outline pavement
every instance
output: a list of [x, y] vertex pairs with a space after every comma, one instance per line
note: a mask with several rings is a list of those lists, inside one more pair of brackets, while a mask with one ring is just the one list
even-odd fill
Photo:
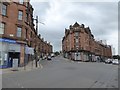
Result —
[[[30, 71], [34, 69], [40, 69], [41, 68], [42, 70], [43, 67], [41, 63], [39, 65], [39, 61], [37, 64], [38, 67], [35, 66], [35, 59], [32, 63], [32, 61], [27, 64], [27, 65], [23, 67], [19, 67], [15, 70], [14, 68], [8, 68], [0, 69], [0, 74], [11, 73], [19, 72], [24, 71]], [[40, 60], [40, 62], [41, 62], [41, 61]]]
[[[40, 60], [40, 63], [39, 62], [37, 64], [38, 67], [35, 66], [36, 64], [34, 59], [33, 62], [31, 61], [25, 66], [24, 67], [18, 67], [17, 70], [14, 70], [13, 68], [4, 68], [4, 69], [0, 69], [0, 74], [5, 74], [5, 73], [14, 73], [14, 72], [20, 72], [20, 71], [30, 71], [34, 69], [42, 69], [43, 68], [43, 65], [45, 65], [46, 62], [46, 59], [45, 60]], [[68, 61], [68, 62], [75, 62], [68, 59], [67, 58], [64, 58], [64, 60]], [[42, 64], [44, 64], [42, 65]], [[57, 61], [57, 60], [56, 61]]]
[[[37, 64], [38, 67], [35, 66], [35, 60], [33, 60], [33, 62], [31, 61], [26, 66], [23, 67], [18, 67], [17, 70], [15, 70], [13, 68], [4, 68], [4, 69], [0, 69], [0, 74], [5, 74], [5, 73], [14, 73], [14, 72], [20, 72], [20, 71], [30, 71], [34, 69], [42, 69], [43, 68], [43, 65], [45, 65], [46, 62], [46, 59], [45, 60], [41, 60], [40, 63], [39, 62]], [[64, 58], [64, 60], [69, 62], [75, 62], [66, 58]], [[42, 64], [44, 64], [42, 65]], [[56, 60], [57, 61], [57, 60]], [[59, 60], [58, 60], [59, 61]], [[79, 63], [79, 62], [78, 63]]]
[[27, 71], [24, 70], [19, 72], [20, 71], [13, 73], [4, 73], [2, 76], [2, 87], [5, 88], [118, 88], [118, 67], [117, 65], [107, 64], [95, 62], [76, 62], [66, 59], [61, 56], [59, 56], [54, 58], [50, 61], [44, 60], [41, 61], [42, 68], [31, 69]]

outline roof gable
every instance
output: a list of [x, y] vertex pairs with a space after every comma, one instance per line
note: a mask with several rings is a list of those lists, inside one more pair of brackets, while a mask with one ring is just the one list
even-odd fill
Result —
[[72, 26], [75, 27], [79, 27], [80, 26], [77, 22]]

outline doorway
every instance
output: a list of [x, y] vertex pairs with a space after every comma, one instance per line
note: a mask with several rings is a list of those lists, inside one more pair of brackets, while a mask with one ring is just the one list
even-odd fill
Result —
[[20, 66], [20, 53], [18, 52], [9, 52], [8, 55], [9, 55], [8, 60], [8, 67], [12, 67], [14, 57], [15, 58], [19, 59], [18, 60], [18, 66]]

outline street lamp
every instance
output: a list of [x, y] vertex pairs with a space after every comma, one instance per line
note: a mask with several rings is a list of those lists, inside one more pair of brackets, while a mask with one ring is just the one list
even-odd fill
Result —
[[[38, 16], [36, 16], [36, 19], [32, 19], [36, 21], [36, 32], [38, 36], [38, 23], [40, 23], [44, 25], [46, 24], [43, 23], [38, 21]], [[35, 56], [36, 66], [37, 68], [37, 63], [38, 57], [37, 59], [38, 56], [37, 55], [36, 44], [35, 45]], [[35, 38], [37, 38], [36, 36]], [[34, 40], [36, 41], [36, 39]], [[35, 43], [36, 43], [37, 42], [35, 42]]]
[[37, 15], [35, 19], [32, 19], [36, 21], [36, 31], [38, 35], [38, 23], [40, 23], [44, 25], [46, 24], [42, 22], [40, 22], [38, 21], [38, 17]]

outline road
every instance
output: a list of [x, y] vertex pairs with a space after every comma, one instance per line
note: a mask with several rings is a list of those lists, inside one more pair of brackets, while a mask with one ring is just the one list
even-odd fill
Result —
[[45, 60], [41, 61], [43, 68], [36, 69], [29, 71], [24, 71], [20, 72], [10, 73], [3, 74], [2, 78], [2, 82], [3, 88], [118, 88], [118, 66], [116, 65], [107, 64], [94, 62], [95, 63], [89, 62], [76, 62], [70, 61], [67, 59], [65, 59], [61, 56], [59, 56], [54, 58], [50, 61]]

